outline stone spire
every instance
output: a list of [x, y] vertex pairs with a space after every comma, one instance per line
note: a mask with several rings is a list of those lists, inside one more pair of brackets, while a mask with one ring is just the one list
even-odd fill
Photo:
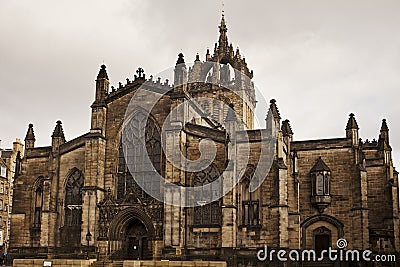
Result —
[[[174, 72], [174, 83], [176, 87], [183, 86], [181, 85], [186, 86], [187, 80], [187, 71], [183, 53], [179, 53]], [[184, 88], [179, 88], [182, 89]]]
[[389, 129], [385, 118], [384, 120], [383, 118], [381, 127], [380, 132], [380, 139], [385, 140], [389, 146]]
[[53, 138], [58, 138], [58, 137], [63, 139], [65, 142], [64, 131], [63, 133], [62, 123], [59, 119], [56, 123], [56, 126], [53, 132], [52, 137]]
[[[229, 43], [227, 35], [228, 28], [225, 19], [224, 13], [222, 13], [221, 21], [219, 27], [218, 25], [219, 31], [219, 37], [218, 42], [215, 43], [213, 55], [210, 55], [210, 51], [211, 50], [207, 49], [206, 56], [206, 61], [210, 62], [214, 62], [224, 64], [229, 64], [237, 70], [251, 79], [253, 78], [253, 71], [250, 71], [245, 61], [240, 54], [238, 50], [236, 51], [236, 55], [232, 43]], [[235, 75], [235, 79], [239, 82], [241, 82], [240, 75]], [[238, 86], [243, 86], [242, 84]]]
[[106, 70], [106, 66], [104, 65], [105, 64], [101, 65], [101, 68], [98, 74], [97, 78], [98, 80], [101, 79], [105, 79], [109, 80], [108, 75]]
[[34, 148], [34, 144], [36, 139], [35, 138], [33, 127], [33, 124], [29, 124], [27, 133], [25, 139], [25, 148], [29, 149], [30, 148]]
[[353, 113], [350, 113], [348, 122], [346, 128], [346, 130], [356, 129], [358, 130], [359, 128], [354, 115]]
[[219, 38], [219, 48], [226, 47], [228, 46], [228, 42], [227, 33], [228, 30], [226, 25], [224, 13], [222, 15], [221, 22], [219, 28], [220, 35]]
[[388, 125], [387, 124], [386, 119], [384, 119], [382, 120], [381, 131], [389, 131]]
[[60, 145], [65, 143], [66, 142], [62, 126], [62, 122], [61, 121], [57, 121], [56, 124], [56, 126], [53, 132], [52, 137], [52, 146], [53, 150], [57, 149]]
[[281, 118], [279, 111], [276, 104], [276, 100], [275, 99], [271, 99], [270, 102], [270, 109], [272, 113], [272, 114], [276, 120], [280, 120]]
[[109, 80], [105, 65], [103, 64], [101, 67], [96, 80], [96, 92], [95, 101], [92, 106], [92, 108], [101, 106], [105, 106], [105, 102], [104, 100], [109, 90]]
[[292, 128], [291, 128], [289, 120], [285, 120], [282, 122], [282, 126], [281, 129], [284, 137], [287, 136], [292, 136], [293, 134]]
[[272, 130], [277, 132], [280, 131], [280, 121], [281, 119], [279, 111], [276, 104], [276, 100], [275, 99], [271, 99], [269, 108], [266, 119], [266, 129], [268, 130]]
[[359, 131], [358, 133], [359, 128], [357, 122], [353, 113], [351, 113], [350, 112], [349, 117], [346, 127], [346, 138], [350, 138], [352, 141], [353, 146], [358, 146], [359, 142]]

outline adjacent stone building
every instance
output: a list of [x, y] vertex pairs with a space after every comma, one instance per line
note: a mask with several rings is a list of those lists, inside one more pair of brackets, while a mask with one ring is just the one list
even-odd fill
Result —
[[10, 219], [12, 208], [13, 189], [14, 181], [14, 177], [17, 165], [21, 160], [23, 153], [23, 145], [19, 139], [15, 139], [17, 140], [13, 143], [13, 149], [4, 149], [0, 148], [0, 253], [7, 252], [9, 243], [10, 225]]
[[[337, 239], [344, 238], [348, 243], [347, 248], [392, 252], [400, 249], [398, 210], [398, 174], [393, 167], [388, 125], [384, 119], [376, 141], [361, 140], [355, 116], [350, 113], [342, 138], [296, 141], [289, 120], [282, 120], [275, 99], [270, 102], [270, 124], [264, 129], [254, 129], [254, 110], [256, 103], [252, 72], [240, 52], [228, 42], [226, 22], [223, 16], [219, 29], [220, 35], [212, 54], [208, 49], [204, 63], [197, 54], [194, 64], [189, 69], [181, 53], [174, 69], [174, 85], [145, 76], [140, 68], [132, 81], [111, 88], [106, 66], [102, 65], [96, 80], [95, 100], [91, 107], [92, 114], [91, 129], [86, 133], [70, 141], [65, 140], [62, 123], [58, 121], [52, 134], [52, 144], [46, 147], [36, 147], [33, 125], [29, 125], [25, 141], [25, 152], [16, 174], [11, 227], [10, 253], [14, 257], [89, 257], [124, 259], [210, 259], [227, 261], [229, 265], [255, 266], [257, 250], [265, 245], [271, 248], [314, 249], [319, 251], [330, 246], [335, 247]], [[136, 184], [137, 179], [146, 179], [148, 174], [139, 163], [143, 162], [143, 147], [145, 147], [155, 170], [171, 183], [183, 186], [199, 186], [214, 182], [222, 173], [224, 182], [238, 180], [238, 184], [220, 199], [195, 207], [182, 207], [166, 204], [151, 197]], [[128, 155], [133, 161], [133, 172], [125, 160], [122, 138], [126, 108], [138, 88], [144, 88], [147, 94], [160, 96], [149, 117], [140, 109], [134, 110], [131, 118], [137, 127], [147, 131], [143, 137], [131, 137], [138, 148]], [[169, 161], [160, 147], [164, 136], [167, 147], [174, 147], [190, 161], [200, 158], [201, 140], [208, 139], [214, 142], [217, 157], [198, 172], [185, 171]], [[259, 167], [264, 133], [277, 132], [272, 166], [269, 172], [260, 172]], [[234, 141], [241, 135], [248, 135], [249, 159], [246, 165], [240, 168], [242, 143]], [[167, 188], [161, 194], [170, 199], [181, 199]], [[182, 103], [186, 105], [183, 113], [169, 113]], [[249, 190], [253, 181], [263, 181], [255, 191]], [[245, 124], [241, 130], [234, 127], [238, 118]], [[204, 97], [200, 102], [186, 101], [196, 97]]]

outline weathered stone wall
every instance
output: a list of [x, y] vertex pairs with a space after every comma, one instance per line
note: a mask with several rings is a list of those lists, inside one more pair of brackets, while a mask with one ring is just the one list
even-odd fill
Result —
[[14, 181], [14, 188], [13, 211], [11, 218], [11, 224], [10, 243], [12, 248], [30, 246], [32, 239], [30, 233], [30, 228], [33, 222], [32, 214], [33, 212], [33, 193], [35, 181], [40, 177], [48, 179], [49, 175], [48, 168], [48, 159], [50, 151], [50, 148], [42, 148], [40, 149], [28, 149], [25, 153], [25, 157], [22, 163], [21, 175]]
[[[354, 213], [353, 208], [359, 207], [360, 198], [353, 189], [357, 189], [360, 178], [360, 174], [355, 159], [355, 152], [351, 145], [344, 140], [339, 140], [336, 142], [332, 141], [327, 142], [294, 142], [291, 147], [297, 151], [298, 159], [298, 177], [300, 190], [299, 194], [300, 198], [300, 213], [301, 223], [314, 216], [330, 216], [337, 219], [344, 224], [344, 235], [343, 237], [347, 239], [349, 244], [348, 248], [362, 248], [361, 241], [354, 238], [354, 234], [360, 229], [367, 231], [366, 227], [361, 220], [358, 225], [353, 225]], [[330, 183], [331, 204], [321, 213], [311, 204], [311, 177], [310, 172], [316, 162], [319, 156], [331, 170]], [[306, 241], [305, 247], [309, 249], [313, 248], [312, 239], [312, 230], [315, 226], [309, 225], [310, 229], [303, 233], [303, 237]], [[332, 247], [336, 247], [336, 239], [339, 229], [333, 225], [328, 221], [324, 221], [320, 226], [325, 226], [329, 229], [335, 229], [332, 233]], [[321, 146], [325, 147], [322, 149], [315, 149]]]
[[44, 266], [44, 262], [51, 262], [51, 266], [54, 267], [89, 267], [96, 260], [74, 260], [54, 259], [50, 260], [36, 259], [15, 259], [13, 262], [13, 267], [40, 267]]

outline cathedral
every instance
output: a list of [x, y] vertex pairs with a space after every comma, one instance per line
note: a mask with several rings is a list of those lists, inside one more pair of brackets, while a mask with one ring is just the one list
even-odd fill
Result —
[[[110, 86], [106, 65], [101, 66], [96, 79], [94, 101], [91, 107], [91, 128], [79, 137], [66, 141], [61, 120], [56, 122], [50, 146], [36, 147], [33, 123], [28, 125], [23, 156], [16, 162], [9, 254], [11, 258], [92, 258], [114, 260], [209, 260], [224, 261], [230, 266], [254, 266], [258, 265], [257, 252], [266, 245], [270, 248], [323, 250], [329, 247], [336, 248], [338, 239], [346, 239], [348, 249], [370, 250], [376, 253], [393, 253], [400, 250], [398, 195], [398, 173], [393, 166], [388, 126], [386, 120], [382, 121], [380, 132], [373, 141], [362, 140], [359, 135], [359, 127], [354, 114], [343, 114], [343, 138], [296, 141], [289, 120], [282, 119], [276, 101], [270, 99], [266, 129], [254, 129], [254, 111], [257, 103], [253, 80], [253, 75], [239, 49], [228, 42], [226, 21], [223, 15], [219, 27], [219, 38], [213, 50], [207, 49], [204, 62], [197, 54], [194, 63], [188, 64], [182, 54], [178, 55], [172, 82], [147, 77], [140, 67], [133, 79], [116, 87]], [[220, 178], [233, 184], [221, 197], [194, 202], [200, 205], [175, 205], [171, 199], [179, 199], [183, 196], [169, 190], [169, 186], [200, 188], [214, 183]], [[147, 113], [139, 108], [132, 110], [129, 120], [144, 131], [143, 135], [130, 137], [134, 149], [127, 149], [123, 141], [127, 110], [138, 89], [144, 97], [151, 95], [157, 96], [156, 104]], [[196, 171], [190, 171], [170, 159], [165, 148], [172, 147], [190, 161], [205, 165]], [[157, 173], [170, 185], [154, 187], [157, 197], [142, 188], [139, 182], [154, 181], [149, 177]], [[273, 152], [268, 160], [262, 157], [264, 137], [273, 133]], [[215, 154], [211, 160], [199, 161], [207, 151], [201, 148], [204, 140], [212, 141]], [[247, 137], [248, 156], [242, 155], [241, 135]], [[153, 172], [144, 167], [146, 153], [151, 163]], [[214, 194], [224, 189], [209, 186]], [[270, 167], [258, 168], [270, 160]], [[183, 104], [182, 112], [172, 112]]]

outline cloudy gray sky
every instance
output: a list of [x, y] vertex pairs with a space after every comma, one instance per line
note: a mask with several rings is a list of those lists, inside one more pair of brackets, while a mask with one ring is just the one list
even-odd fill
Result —
[[[178, 52], [184, 52], [187, 61], [194, 61], [197, 51], [203, 60], [206, 48], [212, 47], [218, 38], [218, 26], [221, 15], [221, 1], [213, 0], [141, 0], [89, 0], [85, 1], [75, 0], [56, 1], [52, 0], [2, 0], [0, 4], [0, 106], [1, 118], [0, 137], [3, 147], [10, 147], [15, 137], [24, 138], [28, 123], [33, 122], [38, 146], [50, 145], [51, 134], [58, 119], [62, 120], [67, 140], [72, 139], [88, 131], [90, 126], [90, 107], [94, 97], [94, 80], [103, 61], [107, 66], [111, 83], [116, 85], [128, 77], [132, 79], [134, 72], [139, 66], [143, 67], [148, 75], [158, 73], [175, 64]], [[400, 1], [340, 0], [308, 0], [252, 1], [224, 0], [229, 40], [239, 46], [255, 76], [254, 82], [266, 99], [276, 98], [282, 117], [290, 119], [297, 140], [320, 138], [343, 137], [349, 112], [355, 113], [363, 140], [377, 138], [382, 118], [387, 118], [395, 157], [395, 165], [400, 166], [400, 128], [398, 99], [400, 87]]]

